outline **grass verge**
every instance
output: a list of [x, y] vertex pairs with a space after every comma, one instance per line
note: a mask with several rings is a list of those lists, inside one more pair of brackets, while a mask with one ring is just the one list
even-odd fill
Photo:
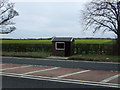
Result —
[[49, 56], [50, 56], [51, 53], [47, 52], [7, 52], [3, 51], [2, 54], [2, 56], [6, 56], [19, 57], [27, 57], [40, 58], [45, 58]]
[[92, 55], [94, 54], [90, 55], [92, 54], [88, 54], [86, 55], [74, 55], [69, 57], [68, 59], [73, 60], [80, 60], [93, 61], [107, 62], [120, 62], [120, 56], [116, 56], [104, 55]]
[[[84, 54], [82, 55], [74, 55], [69, 57], [68, 59], [71, 60], [77, 60], [92, 61], [107, 62], [120, 62], [120, 56], [116, 56], [104, 55], [88, 54]], [[49, 52], [7, 52], [3, 51], [2, 54], [2, 56], [6, 56], [17, 57], [25, 57], [40, 58], [45, 58], [51, 56], [51, 53]]]

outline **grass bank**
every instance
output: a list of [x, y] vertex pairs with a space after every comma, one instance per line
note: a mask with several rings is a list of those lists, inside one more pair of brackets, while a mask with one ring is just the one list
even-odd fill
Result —
[[[71, 60], [77, 60], [92, 61], [107, 62], [120, 62], [120, 56], [116, 56], [104, 55], [88, 54], [84, 54], [82, 55], [74, 55], [69, 57], [68, 59]], [[7, 52], [3, 51], [2, 54], [2, 56], [6, 56], [17, 57], [25, 57], [40, 58], [45, 58], [51, 56], [51, 53], [49, 52]]]
[[120, 56], [115, 56], [105, 55], [101, 55], [89, 54], [85, 54], [83, 55], [74, 55], [69, 57], [68, 59], [73, 60], [81, 60], [90, 61], [94, 61], [107, 62], [120, 62]]
[[17, 57], [27, 57], [40, 58], [45, 58], [50, 56], [52, 54], [49, 52], [7, 52], [3, 51], [2, 54], [2, 56], [6, 56]]

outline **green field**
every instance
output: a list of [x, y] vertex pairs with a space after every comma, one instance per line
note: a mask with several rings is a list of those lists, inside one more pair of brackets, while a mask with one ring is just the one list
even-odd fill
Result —
[[[52, 43], [51, 40], [2, 40], [2, 43], [5, 44], [51, 44]], [[115, 42], [115, 40], [109, 39], [77, 39], [79, 40], [75, 40], [75, 44], [111, 44]]]
[[2, 40], [2, 43], [5, 44], [51, 44], [51, 40]]
[[75, 44], [111, 44], [115, 42], [115, 40], [109, 39], [78, 39], [80, 40], [75, 40]]

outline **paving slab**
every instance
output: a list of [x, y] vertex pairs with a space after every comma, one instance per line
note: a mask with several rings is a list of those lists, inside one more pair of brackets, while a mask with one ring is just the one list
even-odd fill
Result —
[[47, 69], [51, 67], [39, 66], [29, 66], [31, 67], [20, 68], [9, 70], [3, 70], [2, 72], [8, 73], [21, 74], [31, 72], [33, 71]]
[[79, 80], [88, 81], [92, 81], [99, 82], [105, 79], [114, 75], [119, 74], [117, 72], [113, 72], [103, 71], [99, 71], [95, 70], [97, 71], [91, 71], [79, 74], [72, 75], [67, 77], [62, 77], [65, 79], [70, 79]]
[[15, 64], [3, 64], [2, 67], [2, 69], [8, 68], [17, 67], [25, 66], [27, 65]]
[[30, 74], [28, 75], [40, 76], [53, 77], [57, 77], [58, 76], [67, 74], [81, 71], [84, 69], [78, 69], [64, 68], [60, 68], [56, 69], [47, 71], [39, 72]]
[[[3, 69], [3, 71], [2, 69], [3, 74], [20, 75], [22, 76], [26, 76], [30, 77], [29, 76], [45, 78], [46, 77], [53, 79], [63, 80], [67, 80], [67, 79], [71, 80], [75, 81], [73, 80], [83, 81], [98, 82], [98, 83], [105, 80], [110, 78], [111, 77], [115, 75], [115, 76], [119, 73], [117, 72], [96, 70], [91, 70], [93, 71], [89, 70], [80, 69], [68, 68], [64, 68], [49, 66], [43, 66], [33, 65], [29, 65], [13, 64], [4, 64], [2, 65]], [[116, 78], [106, 82], [106, 83], [110, 84], [108, 83], [115, 84], [120, 84], [119, 80], [118, 80], [120, 77], [120, 76]], [[13, 68], [11, 69], [8, 68]], [[19, 68], [16, 68], [17, 67]]]
[[120, 75], [119, 77], [112, 80], [107, 83], [111, 83], [120, 84]]

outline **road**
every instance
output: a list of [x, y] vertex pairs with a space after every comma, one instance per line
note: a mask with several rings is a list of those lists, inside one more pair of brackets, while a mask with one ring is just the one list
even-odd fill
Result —
[[12, 87], [17, 88], [106, 88], [104, 87], [94, 86], [88, 85], [84, 85], [80, 84], [82, 85], [78, 84], [71, 83], [57, 82], [53, 81], [41, 80], [29, 79], [23, 78], [17, 77], [19, 78], [13, 77], [3, 76], [3, 77], [2, 81], [3, 80], [2, 84], [3, 84], [2, 88], [14, 88]]
[[29, 58], [21, 58], [7, 57], [3, 57], [2, 59], [2, 63], [8, 63], [21, 64], [25, 64], [38, 65], [53, 66], [61, 67], [70, 68], [78, 68], [92, 70], [98, 70], [113, 71], [120, 71], [120, 67], [119, 69], [120, 63], [104, 63], [100, 62], [102, 63], [96, 62], [91, 62], [87, 61], [89, 62], [79, 61], [73, 61], [59, 60], [55, 60], [43, 59]]
[[0, 71], [2, 76], [3, 82], [2, 80], [3, 88], [45, 88], [98, 88], [109, 87], [113, 87], [117, 88], [120, 83], [118, 82], [118, 78], [120, 75], [118, 74], [119, 68], [120, 63], [104, 63], [94, 62], [76, 61], [72, 61], [58, 60], [44, 59], [26, 58], [8, 57], [3, 57], [2, 62], [3, 64], [0, 64], [1, 65], [2, 65], [2, 71]]

